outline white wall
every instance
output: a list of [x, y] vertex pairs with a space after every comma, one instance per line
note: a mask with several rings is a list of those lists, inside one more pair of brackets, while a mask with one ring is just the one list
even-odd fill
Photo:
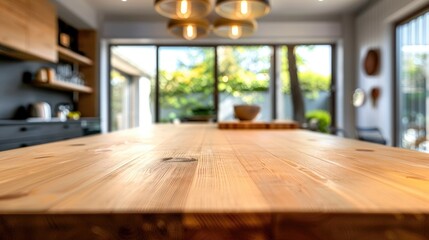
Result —
[[79, 29], [98, 29], [98, 20], [99, 22], [97, 11], [90, 5], [84, 0], [51, 0], [56, 5], [58, 14], [63, 20], [70, 24]]
[[[254, 35], [248, 38], [237, 40], [230, 40], [216, 37], [212, 34], [207, 38], [196, 40], [191, 43], [195, 44], [203, 43], [214, 43], [218, 44], [223, 43], [297, 43], [303, 42], [308, 43], [332, 43], [337, 41], [341, 36], [341, 24], [337, 22], [264, 22], [259, 24], [258, 29]], [[187, 41], [178, 39], [168, 33], [166, 26], [166, 22], [131, 22], [106, 22], [103, 27], [102, 36], [107, 39], [123, 39], [122, 42], [131, 42], [135, 43], [137, 41], [141, 43], [165, 43], [190, 44]]]
[[355, 118], [355, 113], [352, 106], [352, 93], [355, 86], [356, 79], [355, 76], [355, 63], [354, 59], [355, 53], [355, 35], [354, 16], [351, 14], [347, 14], [342, 17], [342, 38], [337, 43], [337, 68], [336, 91], [336, 117], [337, 127], [344, 130], [347, 137], [354, 138]]
[[[369, 94], [370, 89], [375, 86], [380, 86], [382, 93], [378, 105], [374, 108], [369, 100], [361, 107], [356, 110], [356, 125], [364, 127], [373, 126], [379, 127], [390, 145], [393, 145], [393, 140], [394, 120], [393, 105], [394, 99], [393, 90], [395, 82], [393, 78], [394, 65], [393, 61], [394, 55], [394, 25], [397, 21], [421, 7], [425, 4], [429, 3], [429, 0], [381, 0], [356, 18], [356, 44], [357, 54], [356, 58], [357, 76], [357, 82], [356, 86], [364, 89]], [[363, 72], [362, 62], [367, 50], [371, 48], [379, 48], [381, 52], [381, 68], [379, 74], [375, 76], [368, 76]]]

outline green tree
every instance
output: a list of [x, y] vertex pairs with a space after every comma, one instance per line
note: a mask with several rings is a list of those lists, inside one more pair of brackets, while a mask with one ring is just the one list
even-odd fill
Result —
[[118, 129], [119, 125], [118, 121], [117, 116], [123, 112], [123, 104], [124, 90], [126, 86], [127, 82], [127, 80], [126, 76], [115, 70], [112, 70], [110, 74], [111, 80], [111, 121], [112, 119], [111, 127], [113, 131]]
[[[187, 57], [177, 62], [175, 71], [167, 71], [163, 69], [159, 72], [161, 94], [160, 103], [162, 108], [167, 109], [181, 109], [181, 116], [192, 115], [193, 109], [200, 108], [213, 108], [213, 102], [212, 95], [214, 91], [214, 71], [216, 66], [214, 56], [214, 48], [208, 47], [187, 48]], [[257, 99], [251, 93], [264, 92], [268, 91], [270, 82], [271, 60], [272, 47], [268, 46], [221, 46], [217, 48], [219, 57], [217, 63], [218, 71], [219, 92], [228, 94], [235, 97], [248, 98], [249, 103]], [[317, 98], [318, 91], [329, 91], [331, 79], [331, 75], [325, 76], [304, 68], [306, 61], [303, 57], [298, 54], [296, 60], [298, 70], [298, 77], [302, 90], [307, 98], [310, 97]], [[290, 86], [289, 67], [287, 61], [283, 61], [281, 67], [282, 91], [286, 94], [290, 94]], [[287, 48], [283, 46], [281, 56], [287, 56]], [[313, 46], [305, 46], [311, 50]]]
[[[323, 75], [307, 69], [303, 68], [307, 63], [306, 60], [298, 54], [296, 54], [297, 67], [298, 71], [298, 78], [300, 83], [301, 91], [303, 91], [306, 97], [312, 99], [317, 98], [320, 91], [329, 91], [330, 89], [332, 75]], [[290, 84], [289, 67], [288, 61], [283, 61], [281, 67], [281, 74], [280, 74], [282, 81], [282, 92], [285, 94], [291, 94]], [[281, 50], [281, 56], [287, 56], [288, 48], [284, 46]], [[308, 48], [310, 51], [315, 48], [312, 46], [299, 46]]]
[[251, 46], [233, 46], [229, 47], [220, 47], [219, 72], [219, 91], [227, 93], [237, 97], [241, 95], [244, 92], [268, 91], [269, 85], [271, 63], [269, 47]]
[[181, 114], [177, 117], [183, 117], [192, 115], [194, 109], [209, 108], [214, 108], [213, 100], [211, 96], [214, 91], [214, 53], [213, 48], [199, 48], [190, 48], [187, 52], [188, 56], [184, 59], [177, 62], [175, 71], [160, 70], [159, 74], [160, 80], [160, 89], [161, 93], [160, 102], [161, 108], [166, 109], [173, 109], [180, 110]]

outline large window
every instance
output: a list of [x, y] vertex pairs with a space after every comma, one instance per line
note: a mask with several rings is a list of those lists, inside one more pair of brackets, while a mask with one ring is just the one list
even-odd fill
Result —
[[396, 32], [397, 36], [397, 70], [399, 102], [398, 123], [399, 130], [398, 133], [399, 145], [404, 148], [412, 149], [429, 152], [429, 144], [427, 136], [429, 129], [429, 123], [428, 119], [429, 115], [429, 61], [428, 57], [429, 53], [429, 11], [426, 12], [406, 22], [399, 25]]
[[331, 124], [334, 115], [333, 102], [333, 96], [331, 91], [332, 79], [332, 45], [292, 45], [279, 48], [280, 70], [279, 92], [277, 100], [278, 119], [293, 119], [293, 115], [294, 105], [292, 99], [292, 92], [290, 78], [290, 65], [288, 59], [288, 51], [293, 50], [295, 54], [296, 66], [299, 84], [303, 100], [304, 114], [309, 123], [312, 119], [316, 126], [313, 126], [318, 130], [326, 132]]
[[[291, 46], [275, 45], [166, 46], [111, 46], [111, 114], [110, 125], [112, 130], [141, 126], [155, 122], [229, 121], [234, 119], [234, 105], [247, 104], [254, 104], [261, 106], [261, 111], [255, 120], [262, 121], [294, 119], [289, 69], [288, 50]], [[304, 103], [305, 114], [325, 124], [323, 130], [326, 130], [330, 120], [333, 116], [331, 87], [332, 83], [332, 45], [293, 45], [300, 92]]]
[[233, 105], [240, 104], [256, 104], [262, 108], [257, 120], [271, 121], [272, 117], [272, 106], [269, 88], [270, 82], [271, 61], [273, 50], [271, 46], [220, 46], [218, 49], [218, 72], [219, 104], [218, 121], [234, 120]]
[[160, 121], [165, 122], [178, 121], [182, 122], [193, 121], [208, 121], [214, 118], [214, 100], [213, 96], [214, 92], [214, 47], [159, 47], [159, 87]]

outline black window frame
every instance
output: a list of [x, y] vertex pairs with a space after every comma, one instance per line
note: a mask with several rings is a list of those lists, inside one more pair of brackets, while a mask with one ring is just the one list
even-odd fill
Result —
[[218, 86], [218, 69], [217, 65], [218, 59], [218, 46], [268, 46], [272, 48], [273, 52], [271, 62], [271, 69], [270, 88], [272, 88], [271, 111], [272, 120], [278, 118], [277, 109], [277, 82], [278, 78], [277, 73], [277, 49], [284, 46], [291, 45], [299, 46], [312, 45], [327, 45], [331, 46], [331, 52], [332, 56], [331, 61], [331, 95], [330, 102], [331, 126], [336, 126], [336, 116], [337, 112], [336, 107], [336, 95], [337, 77], [336, 73], [337, 59], [336, 51], [338, 46], [334, 43], [323, 43], [319, 42], [313, 43], [305, 42], [303, 43], [269, 43], [265, 44], [260, 43], [228, 44], [167, 44], [133, 43], [119, 43], [121, 44], [111, 43], [108, 44], [108, 67], [107, 69], [109, 78], [108, 87], [108, 114], [109, 118], [108, 121], [109, 131], [111, 131], [111, 94], [110, 73], [112, 69], [111, 56], [112, 47], [123, 46], [147, 46], [156, 47], [156, 55], [155, 92], [155, 123], [160, 123], [160, 106], [159, 99], [160, 95], [159, 82], [159, 49], [162, 47], [213, 47], [215, 52], [214, 55], [215, 59], [214, 80], [214, 91], [213, 95], [216, 119], [217, 122], [219, 109], [218, 94], [219, 93]]
[[393, 50], [392, 48], [393, 54], [393, 58], [391, 63], [393, 67], [392, 69], [393, 73], [392, 74], [394, 81], [392, 92], [393, 111], [393, 142], [394, 146], [399, 147], [400, 145], [400, 113], [400, 101], [399, 97], [400, 93], [400, 80], [398, 74], [399, 69], [398, 67], [399, 63], [399, 59], [398, 42], [398, 30], [402, 25], [406, 24], [419, 17], [429, 12], [429, 3], [421, 8], [414, 12], [401, 19], [394, 24], [393, 31]]

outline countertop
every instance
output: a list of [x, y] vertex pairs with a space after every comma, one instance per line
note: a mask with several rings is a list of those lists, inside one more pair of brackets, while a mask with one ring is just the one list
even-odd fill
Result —
[[213, 124], [183, 124], [179, 125], [156, 125], [147, 129], [135, 129], [108, 134], [87, 137], [0, 153], [0, 236], [11, 236], [15, 239], [70, 239], [294, 239], [429, 239], [429, 155], [411, 151], [336, 137], [302, 130], [220, 130]]

